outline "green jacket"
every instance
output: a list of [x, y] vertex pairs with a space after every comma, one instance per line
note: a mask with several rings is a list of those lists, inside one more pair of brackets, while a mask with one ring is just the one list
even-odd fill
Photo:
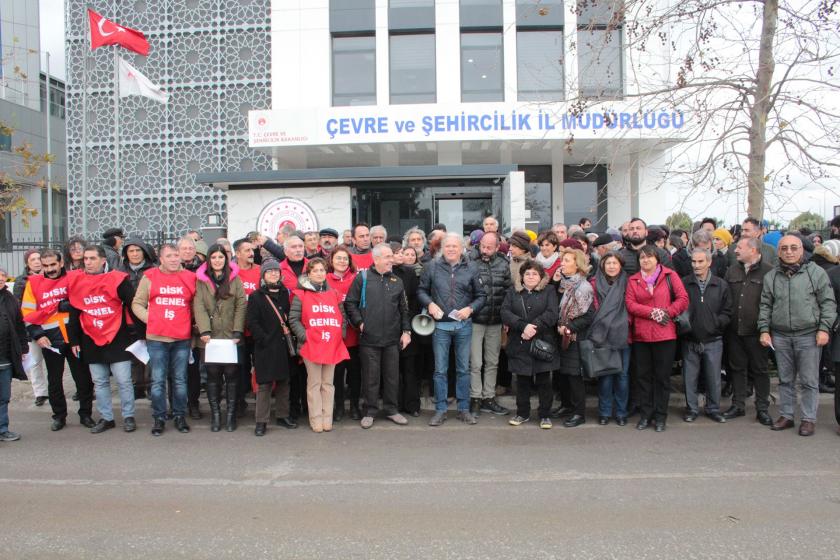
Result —
[[777, 333], [793, 336], [803, 336], [816, 333], [818, 330], [831, 333], [837, 312], [837, 308], [832, 287], [827, 274], [821, 267], [811, 262], [804, 263], [798, 272], [790, 277], [778, 266], [769, 271], [764, 278], [761, 296], [758, 323], [759, 333]]
[[204, 348], [205, 344], [200, 339], [201, 335], [210, 334], [211, 338], [218, 339], [230, 339], [239, 338], [242, 344], [246, 313], [246, 298], [243, 285], [235, 270], [232, 275], [230, 297], [216, 301], [215, 289], [206, 273], [206, 262], [197, 272], [196, 292], [193, 301], [193, 313], [199, 336], [195, 342], [196, 347]]

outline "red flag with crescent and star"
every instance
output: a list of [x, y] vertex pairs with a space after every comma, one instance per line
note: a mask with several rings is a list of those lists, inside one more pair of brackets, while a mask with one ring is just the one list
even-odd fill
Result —
[[88, 8], [88, 14], [90, 26], [90, 41], [91, 51], [103, 46], [112, 45], [119, 45], [127, 49], [147, 57], [150, 51], [150, 46], [144, 34], [139, 31], [119, 25], [105, 18], [92, 10]]

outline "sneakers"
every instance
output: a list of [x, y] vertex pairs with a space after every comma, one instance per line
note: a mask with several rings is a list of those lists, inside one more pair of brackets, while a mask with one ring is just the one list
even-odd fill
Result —
[[529, 422], [530, 418], [531, 417], [524, 417], [517, 415], [513, 417], [513, 418], [509, 420], [509, 424], [513, 426], [518, 426], [524, 423]]
[[11, 431], [7, 431], [0, 434], [0, 441], [7, 442], [11, 442], [20, 440], [21, 438], [20, 434]]
[[468, 411], [459, 411], [458, 415], [458, 419], [465, 423], [469, 425], [473, 425], [477, 424], [477, 419]]
[[368, 429], [372, 427], [374, 423], [374, 418], [370, 416], [366, 416], [361, 419], [361, 423], [360, 424], [363, 429]]
[[429, 426], [435, 427], [439, 427], [446, 421], [447, 417], [446, 412], [436, 412], [429, 422]]
[[486, 412], [501, 416], [507, 415], [511, 412], [497, 403], [495, 399], [490, 398], [488, 399], [484, 399], [481, 401], [480, 412]]
[[123, 428], [125, 432], [134, 432], [136, 429], [136, 420], [132, 417], [126, 417], [124, 420]]
[[550, 419], [551, 418], [542, 418], [540, 421], [540, 428], [543, 429], [551, 429], [552, 427], [552, 423]]
[[34, 404], [39, 407], [42, 406], [48, 401], [48, 397], [44, 396], [40, 396], [35, 398]]
[[387, 418], [393, 422], [398, 425], [406, 425], [408, 424], [408, 420], [401, 414], [397, 413], [398, 414], [391, 415], [387, 417]]

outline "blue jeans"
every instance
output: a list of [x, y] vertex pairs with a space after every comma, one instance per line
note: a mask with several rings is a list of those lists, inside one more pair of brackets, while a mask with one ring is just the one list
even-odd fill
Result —
[[102, 419], [109, 421], [114, 421], [109, 374], [112, 373], [117, 383], [121, 406], [121, 411], [123, 419], [135, 416], [135, 404], [130, 361], [124, 361], [110, 364], [90, 363], [89, 367], [95, 388], [96, 405]]
[[4, 433], [8, 431], [9, 420], [8, 411], [8, 407], [11, 397], [12, 366], [8, 366], [0, 370], [0, 433]]
[[470, 374], [469, 367], [472, 331], [472, 321], [467, 321], [461, 328], [454, 330], [447, 330], [436, 328], [433, 335], [433, 344], [435, 363], [435, 370], [433, 378], [435, 393], [435, 407], [437, 412], [447, 411], [449, 353], [450, 347], [453, 343], [456, 361], [456, 395], [459, 411], [469, 411], [470, 383]]
[[800, 393], [800, 420], [816, 423], [819, 400], [819, 367], [822, 348], [816, 345], [816, 333], [802, 336], [791, 336], [771, 333], [776, 358], [778, 366], [779, 386], [779, 412], [781, 417], [793, 420], [797, 401], [797, 385]]
[[186, 415], [187, 401], [187, 368], [191, 347], [191, 340], [185, 340], [170, 342], [147, 340], [147, 346], [150, 357], [151, 375], [151, 394], [153, 418], [161, 420], [165, 419], [167, 408], [167, 399], [166, 384], [167, 380], [172, 384], [173, 402], [172, 401], [173, 416], [182, 417]]
[[629, 394], [629, 370], [631, 349], [629, 346], [621, 350], [622, 366], [623, 370], [621, 374], [607, 375], [599, 378], [599, 416], [608, 417], [612, 417], [613, 405], [615, 402], [615, 416], [625, 418], [629, 415], [627, 409]]

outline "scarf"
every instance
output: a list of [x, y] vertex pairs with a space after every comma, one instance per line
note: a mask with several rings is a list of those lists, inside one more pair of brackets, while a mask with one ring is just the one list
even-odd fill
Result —
[[598, 269], [595, 280], [597, 296], [600, 304], [590, 327], [589, 338], [596, 346], [605, 346], [616, 349], [626, 348], [628, 343], [629, 331], [628, 315], [625, 303], [625, 296], [627, 281], [627, 274], [622, 270], [616, 278], [611, 282], [603, 271]]
[[589, 309], [593, 301], [593, 293], [591, 289], [582, 274], [576, 274], [570, 277], [563, 277], [560, 283], [560, 288], [563, 293], [560, 305], [560, 323], [566, 325], [572, 320], [585, 314]]
[[646, 285], [647, 290], [652, 294], [657, 280], [660, 275], [662, 271], [662, 267], [658, 264], [654, 272], [649, 276], [645, 276], [644, 272], [640, 272], [641, 275]]
[[779, 263], [780, 270], [789, 277], [791, 277], [797, 273], [802, 268], [802, 263], [798, 262], [793, 264], [787, 264], [781, 261]]
[[535, 260], [541, 264], [545, 270], [547, 270], [552, 267], [560, 256], [560, 253], [555, 252], [549, 257], [544, 257], [539, 251], [535, 257]]

